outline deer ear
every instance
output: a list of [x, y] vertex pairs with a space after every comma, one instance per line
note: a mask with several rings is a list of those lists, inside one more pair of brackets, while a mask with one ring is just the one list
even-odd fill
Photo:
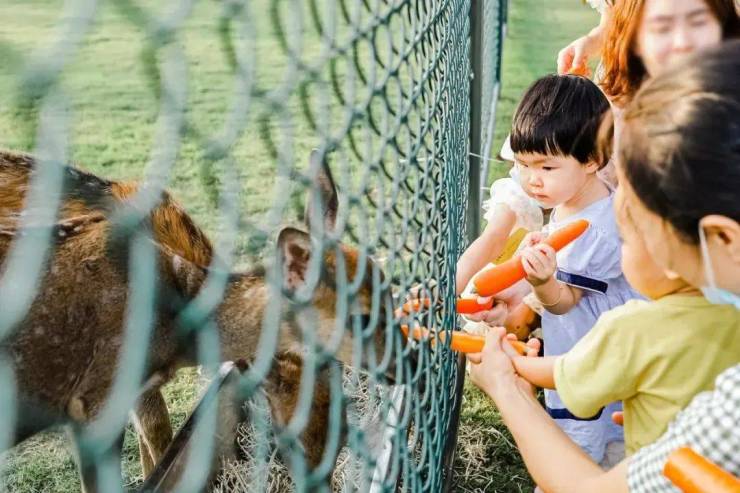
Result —
[[169, 265], [176, 285], [179, 291], [186, 296], [191, 298], [197, 295], [206, 277], [206, 273], [204, 269], [176, 254], [170, 253], [168, 256]]
[[309, 234], [303, 231], [290, 227], [285, 227], [279, 232], [277, 244], [280, 256], [280, 261], [282, 268], [284, 287], [290, 291], [293, 291], [305, 284], [307, 271], [311, 252], [311, 239]]
[[[307, 199], [304, 217], [306, 223], [310, 231], [312, 221], [322, 221], [323, 225], [325, 231], [334, 231], [335, 229], [338, 206], [338, 195], [334, 181], [332, 177], [330, 169], [324, 155], [321, 151], [315, 149], [311, 151], [309, 162], [309, 169], [310, 175], [313, 179], [313, 185]], [[313, 218], [314, 214], [318, 217]]]

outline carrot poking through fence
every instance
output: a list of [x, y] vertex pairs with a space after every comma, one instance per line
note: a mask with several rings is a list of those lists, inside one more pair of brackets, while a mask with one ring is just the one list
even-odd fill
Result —
[[681, 447], [670, 454], [664, 467], [663, 473], [671, 482], [685, 493], [740, 493], [740, 479], [725, 471], [707, 459], [687, 447]]
[[[526, 275], [522, 265], [520, 256], [517, 255], [509, 260], [490, 269], [482, 272], [475, 277], [473, 281], [477, 292], [482, 296], [491, 296], [511, 286], [522, 279], [524, 279]], [[589, 222], [585, 220], [577, 220], [554, 232], [543, 241], [558, 251], [579, 237], [589, 227]]]
[[[467, 333], [458, 331], [451, 332], [450, 348], [455, 351], [466, 353], [476, 353], [482, 351], [485, 343], [485, 337], [481, 335]], [[438, 337], [443, 343], [446, 338], [447, 332], [434, 333], [423, 327], [415, 327], [412, 332], [412, 337], [417, 340], [427, 339], [431, 338], [431, 342], [433, 345]], [[526, 355], [526, 344], [520, 341], [507, 340], [505, 341], [510, 344], [519, 354]], [[406, 325], [401, 325], [401, 329], [404, 335], [408, 337], [410, 328]]]

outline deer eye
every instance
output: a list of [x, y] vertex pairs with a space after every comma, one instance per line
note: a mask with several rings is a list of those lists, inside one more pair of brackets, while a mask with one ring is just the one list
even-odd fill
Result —
[[365, 329], [370, 325], [371, 321], [371, 315], [363, 313], [355, 313], [350, 315], [353, 324], [358, 324], [361, 328]]

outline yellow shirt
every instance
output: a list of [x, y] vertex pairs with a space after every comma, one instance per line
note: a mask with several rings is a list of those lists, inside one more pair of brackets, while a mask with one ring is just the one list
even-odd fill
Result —
[[556, 360], [554, 372], [556, 390], [571, 413], [583, 418], [595, 415], [605, 405], [615, 401], [623, 401], [625, 445], [627, 456], [662, 436], [672, 418], [699, 392], [712, 389], [715, 378], [724, 370], [740, 362], [740, 311], [729, 305], [713, 305], [702, 296], [670, 295], [653, 302], [634, 300], [603, 314], [591, 331], [568, 352]]

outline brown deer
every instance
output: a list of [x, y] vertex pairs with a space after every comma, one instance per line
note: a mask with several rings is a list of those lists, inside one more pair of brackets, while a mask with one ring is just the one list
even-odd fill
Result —
[[[35, 299], [22, 322], [0, 346], [13, 358], [19, 397], [16, 443], [58, 421], [82, 426], [94, 420], [106, 403], [118, 366], [124, 332], [125, 311], [129, 294], [127, 241], [115, 240], [113, 216], [127, 205], [138, 189], [135, 184], [109, 181], [67, 165], [65, 169], [63, 199], [54, 228], [56, 242], [46, 264]], [[157, 250], [157, 300], [141, 396], [134, 414], [144, 472], [147, 476], [172, 440], [168, 411], [159, 388], [180, 368], [195, 365], [195, 335], [180, 336], [178, 314], [197, 295], [208, 274], [214, 256], [210, 241], [166, 191], [143, 223]], [[223, 298], [208, 318], [217, 326], [222, 360], [254, 361], [265, 311], [271, 296], [289, 297], [305, 284], [312, 253], [311, 233], [287, 226], [280, 231], [277, 241], [283, 283], [282, 294], [273, 292], [267, 282], [264, 269], [229, 274]], [[356, 250], [340, 244], [339, 252], [329, 248], [323, 254], [319, 278], [310, 300], [303, 309], [315, 321], [317, 340], [325, 343], [333, 337], [337, 323], [336, 263], [343, 260], [348, 279], [363, 275], [361, 287], [355, 296], [355, 315], [369, 319], [373, 289], [372, 273], [378, 269], [369, 258], [363, 259]], [[274, 364], [265, 386], [275, 421], [280, 425], [290, 420], [295, 410], [304, 348], [299, 325], [290, 303], [284, 303]], [[22, 234], [18, 221], [36, 162], [30, 155], [0, 150], [0, 267], [4, 264], [16, 235]], [[329, 402], [328, 387], [319, 374], [318, 387], [309, 423], [301, 436], [310, 467], [319, 463], [325, 447]], [[337, 192], [326, 162], [311, 155], [319, 197], [308, 202], [320, 205], [325, 229], [332, 229], [337, 216]], [[378, 360], [402, 339], [383, 330], [386, 312], [391, 308], [389, 293], [383, 292], [380, 301], [377, 331], [363, 346], [362, 362]], [[342, 363], [353, 364], [352, 331], [346, 329], [334, 357]], [[86, 489], [95, 489], [94, 480], [88, 480], [91, 464], [83, 457], [78, 457]], [[396, 372], [394, 356], [384, 374], [392, 381]], [[270, 399], [270, 388], [277, 394]]]

